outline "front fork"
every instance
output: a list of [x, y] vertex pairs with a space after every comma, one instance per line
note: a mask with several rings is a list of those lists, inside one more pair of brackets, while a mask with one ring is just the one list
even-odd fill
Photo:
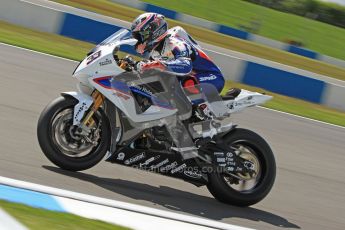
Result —
[[92, 106], [90, 108], [89, 112], [84, 117], [81, 121], [82, 126], [88, 128], [93, 126], [95, 121], [92, 118], [94, 114], [99, 108], [103, 103], [105, 98], [99, 91], [95, 90], [94, 90], [92, 94], [93, 102]]

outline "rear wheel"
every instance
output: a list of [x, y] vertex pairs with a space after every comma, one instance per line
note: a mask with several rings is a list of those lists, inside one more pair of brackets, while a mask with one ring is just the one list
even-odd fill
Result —
[[274, 156], [271, 149], [264, 139], [252, 131], [244, 129], [236, 129], [224, 137], [224, 140], [227, 145], [234, 149], [237, 155], [253, 163], [253, 173], [239, 174], [232, 176], [228, 174], [217, 172], [209, 173], [209, 183], [207, 186], [212, 195], [219, 201], [233, 205], [240, 206], [247, 206], [252, 205], [262, 200], [270, 191], [274, 182], [276, 174], [276, 166]]
[[41, 148], [46, 157], [52, 162], [59, 167], [67, 170], [74, 171], [86, 170], [92, 167], [102, 160], [107, 151], [110, 144], [110, 134], [108, 120], [104, 113], [100, 110], [91, 118], [94, 121], [89, 133], [86, 135], [82, 135], [77, 131], [78, 127], [73, 125], [73, 113], [74, 107], [78, 102], [77, 100], [71, 97], [59, 97], [50, 103], [42, 112], [39, 119], [37, 130], [38, 140]]

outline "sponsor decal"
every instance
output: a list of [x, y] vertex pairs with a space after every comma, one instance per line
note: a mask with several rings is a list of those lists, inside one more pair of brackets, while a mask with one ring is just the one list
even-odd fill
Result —
[[163, 166], [160, 170], [163, 172], [166, 172], [176, 167], [177, 166], [177, 162], [175, 161], [171, 163], [172, 164], [166, 165], [164, 168]]
[[169, 159], [166, 159], [162, 161], [157, 164], [150, 167], [152, 170], [155, 169], [159, 168], [164, 165], [168, 163], [169, 163]]
[[154, 93], [148, 89], [147, 88], [140, 85], [132, 85], [134, 86], [130, 86], [138, 90], [147, 94], [151, 95]]
[[226, 155], [228, 157], [233, 157], [233, 153], [229, 152], [227, 152]]
[[233, 162], [235, 160], [231, 157], [226, 157], [226, 161], [229, 162]]
[[86, 64], [88, 65], [95, 60], [101, 56], [101, 51], [96, 51], [98, 52], [94, 53], [87, 58], [87, 63]]
[[246, 161], [245, 163], [244, 161], [244, 166], [248, 169], [254, 170], [255, 168], [254, 164], [253, 164], [250, 162]]
[[232, 103], [230, 103], [226, 105], [228, 108], [232, 110], [234, 108], [234, 104]]
[[214, 152], [214, 155], [219, 156], [224, 156], [224, 153], [222, 152]]
[[236, 163], [234, 162], [229, 161], [231, 162], [229, 162], [228, 160], [227, 165], [234, 166], [236, 166]]
[[109, 59], [107, 59], [101, 62], [99, 62], [99, 65], [102, 66], [112, 64], [112, 61]]
[[199, 80], [200, 82], [205, 81], [207, 81], [214, 80], [218, 77], [212, 74], [211, 75], [203, 77], [200, 77]]
[[225, 163], [226, 162], [225, 158], [218, 158], [216, 159], [218, 163]]
[[139, 164], [139, 167], [142, 167], [147, 166], [154, 161], [160, 158], [160, 155], [158, 155], [153, 157], [152, 157], [148, 159], [144, 162]]
[[132, 164], [143, 159], [144, 157], [145, 159], [145, 152], [141, 152], [143, 153], [138, 154], [135, 156], [126, 160], [124, 163], [126, 165]]
[[243, 171], [243, 168], [239, 167], [238, 168], [237, 166], [236, 171]]
[[234, 167], [227, 167], [227, 170], [233, 172], [234, 171]]
[[75, 115], [74, 118], [77, 119], [77, 118], [81, 112], [85, 109], [86, 104], [84, 101]]
[[186, 164], [185, 163], [171, 170], [172, 175], [173, 174], [182, 170], [186, 167]]
[[255, 103], [254, 102], [248, 101], [245, 101], [241, 102], [237, 102], [236, 101], [235, 106], [250, 105]]
[[124, 160], [125, 154], [122, 152], [120, 152], [117, 156], [117, 160], [122, 160], [120, 161]]
[[75, 115], [74, 118], [77, 118], [79, 114], [79, 112], [80, 114], [82, 110], [83, 111], [86, 105], [86, 104], [87, 103], [83, 102]]
[[196, 179], [200, 179], [202, 176], [202, 174], [196, 171], [193, 171], [185, 170], [184, 173], [186, 176]]

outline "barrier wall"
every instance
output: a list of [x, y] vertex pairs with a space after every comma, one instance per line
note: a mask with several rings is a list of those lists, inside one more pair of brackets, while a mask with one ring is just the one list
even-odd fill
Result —
[[246, 40], [249, 40], [261, 44], [275, 48], [287, 51], [295, 54], [314, 59], [345, 68], [345, 60], [338, 59], [324, 55], [308, 49], [295, 46], [291, 45], [271, 39], [262, 37], [258, 35], [251, 34], [245, 31], [212, 22], [192, 16], [184, 14], [174, 11], [136, 0], [110, 0], [116, 3], [129, 6], [137, 9], [149, 12], [153, 12], [162, 14], [169, 18], [187, 23], [193, 25], [202, 27], [214, 31], [231, 36]]
[[[293, 73], [252, 62], [246, 61], [232, 56], [228, 56], [212, 51], [207, 52], [219, 66], [227, 79], [266, 89], [281, 94], [297, 98], [315, 103], [323, 104], [327, 106], [345, 111], [345, 87], [340, 86]], [[16, 0], [2, 0], [0, 11], [0, 19], [6, 21], [42, 31], [54, 33], [80, 40], [94, 43], [98, 43], [114, 32], [122, 27], [98, 21], [92, 19], [39, 6]], [[229, 33], [237, 33], [237, 31], [228, 30]], [[124, 51], [133, 52], [133, 50], [128, 48]], [[10, 8], [12, 14], [7, 14]]]

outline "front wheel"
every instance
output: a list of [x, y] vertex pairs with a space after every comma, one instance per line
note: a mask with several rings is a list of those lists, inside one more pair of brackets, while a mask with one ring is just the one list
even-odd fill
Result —
[[239, 206], [249, 206], [259, 202], [269, 193], [275, 180], [276, 172], [276, 166], [273, 153], [270, 147], [264, 139], [252, 131], [244, 129], [235, 129], [224, 137], [224, 142], [233, 149], [236, 149], [237, 154], [241, 157], [254, 163], [255, 173], [251, 174], [240, 174], [233, 176], [219, 172], [214, 172], [209, 174], [209, 181], [207, 188], [216, 199], [224, 203]]
[[42, 112], [38, 121], [37, 133], [39, 144], [43, 152], [48, 159], [60, 168], [72, 171], [77, 171], [89, 169], [98, 163], [105, 155], [109, 147], [111, 138], [108, 120], [104, 113], [100, 110], [93, 115], [93, 124], [88, 135], [79, 135], [75, 130], [79, 127], [73, 126], [73, 115], [74, 107], [78, 102], [77, 100], [71, 97], [59, 97], [50, 103]]

